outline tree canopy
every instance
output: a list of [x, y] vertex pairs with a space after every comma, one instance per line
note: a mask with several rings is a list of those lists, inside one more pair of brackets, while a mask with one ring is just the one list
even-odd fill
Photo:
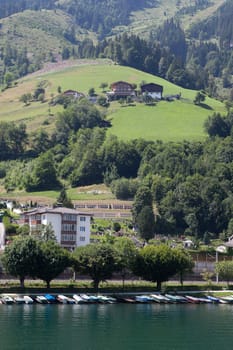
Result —
[[77, 272], [89, 275], [93, 281], [94, 289], [97, 290], [100, 282], [111, 278], [113, 273], [119, 269], [119, 266], [117, 262], [116, 253], [112, 245], [105, 243], [98, 243], [96, 244], [90, 244], [86, 246], [80, 247], [77, 248], [74, 253], [74, 267]]

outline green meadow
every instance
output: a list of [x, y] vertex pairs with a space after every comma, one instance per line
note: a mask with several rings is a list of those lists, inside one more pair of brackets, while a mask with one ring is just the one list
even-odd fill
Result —
[[[61, 64], [52, 64], [40, 72], [29, 75], [18, 81], [15, 86], [0, 93], [0, 121], [4, 121], [25, 122], [29, 131], [33, 131], [41, 127], [45, 128], [49, 131], [53, 129], [57, 113], [61, 110], [60, 106], [50, 107], [49, 102], [52, 97], [56, 95], [59, 85], [62, 90], [72, 89], [77, 90], [86, 94], [91, 87], [95, 88], [96, 94], [103, 94], [100, 85], [103, 82], [110, 84], [115, 81], [122, 80], [136, 84], [138, 88], [142, 81], [158, 83], [164, 87], [164, 95], [181, 94], [181, 99], [172, 102], [162, 101], [158, 102], [155, 106], [148, 106], [137, 103], [131, 106], [121, 105], [117, 102], [112, 103], [107, 112], [107, 118], [112, 122], [112, 127], [108, 129], [108, 135], [114, 134], [125, 140], [140, 138], [152, 140], [160, 139], [166, 141], [176, 141], [185, 139], [190, 140], [201, 140], [206, 136], [203, 129], [204, 120], [215, 111], [225, 114], [225, 108], [223, 103], [213, 99], [207, 98], [203, 107], [193, 105], [196, 91], [184, 89], [169, 82], [163, 79], [137, 70], [132, 68], [116, 65], [108, 60], [78, 60], [76, 61], [66, 61]], [[28, 107], [18, 100], [25, 93], [32, 92], [40, 81], [46, 81], [46, 101], [42, 103], [40, 102], [32, 102]]]

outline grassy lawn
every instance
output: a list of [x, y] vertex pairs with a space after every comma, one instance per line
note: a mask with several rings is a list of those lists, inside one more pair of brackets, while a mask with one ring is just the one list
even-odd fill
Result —
[[[112, 123], [112, 127], [108, 131], [109, 134], [114, 134], [123, 139], [128, 140], [140, 137], [151, 140], [160, 139], [166, 141], [176, 141], [185, 139], [190, 140], [202, 140], [205, 136], [203, 128], [203, 123], [206, 118], [215, 111], [223, 113], [225, 112], [224, 104], [213, 99], [207, 98], [205, 102], [205, 108], [193, 105], [193, 101], [196, 95], [196, 91], [184, 89], [158, 77], [127, 67], [115, 65], [110, 60], [79, 60], [75, 61], [66, 61], [60, 66], [55, 64], [44, 70], [25, 77], [19, 81], [17, 85], [0, 93], [0, 99], [1, 106], [0, 117], [0, 121], [24, 121], [28, 127], [29, 131], [37, 130], [41, 125], [48, 130], [53, 130], [57, 112], [62, 109], [60, 106], [52, 107], [48, 104], [52, 96], [56, 95], [58, 86], [61, 86], [62, 90], [72, 89], [87, 93], [90, 88], [94, 87], [98, 95], [103, 93], [99, 86], [103, 82], [110, 84], [115, 81], [122, 80], [137, 84], [138, 88], [142, 81], [158, 83], [164, 87], [164, 95], [177, 94], [181, 93], [181, 101], [167, 102], [163, 101], [154, 106], [146, 106], [143, 104], [137, 104], [134, 106], [123, 107], [117, 102], [112, 103], [108, 111], [108, 117]], [[28, 107], [18, 100], [25, 93], [32, 92], [36, 87], [38, 83], [43, 80], [46, 81], [46, 102], [32, 102]]]
[[[95, 185], [87, 186], [83, 187], [71, 188], [67, 190], [67, 194], [70, 199], [74, 201], [81, 200], [106, 200], [115, 199], [114, 195], [111, 192], [104, 184]], [[0, 188], [1, 196], [7, 199], [25, 202], [30, 202], [31, 200], [34, 202], [52, 204], [55, 202], [59, 195], [60, 191], [51, 191], [31, 192], [17, 191], [6, 193], [4, 188]]]

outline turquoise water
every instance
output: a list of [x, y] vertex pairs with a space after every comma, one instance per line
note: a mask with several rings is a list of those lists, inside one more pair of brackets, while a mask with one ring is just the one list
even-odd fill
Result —
[[132, 305], [124, 304], [114, 305], [0, 305], [0, 350], [71, 350], [75, 349], [80, 350], [155, 350], [200, 350], [204, 349], [213, 350], [217, 349], [224, 350], [233, 349], [233, 305], [182, 305], [136, 304]]

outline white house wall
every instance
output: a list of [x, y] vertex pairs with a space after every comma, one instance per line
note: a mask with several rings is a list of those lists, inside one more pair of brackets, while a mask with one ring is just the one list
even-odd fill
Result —
[[[90, 220], [90, 216], [80, 215], [77, 218], [77, 228], [76, 245], [79, 246], [84, 246], [90, 243], [90, 225], [91, 227]], [[82, 218], [86, 218], [84, 222]]]
[[58, 243], [61, 243], [61, 216], [60, 214], [46, 213], [41, 215], [41, 222], [43, 225], [47, 225], [51, 224]]
[[148, 92], [148, 95], [154, 99], [161, 99], [162, 98], [161, 93], [157, 92]]

